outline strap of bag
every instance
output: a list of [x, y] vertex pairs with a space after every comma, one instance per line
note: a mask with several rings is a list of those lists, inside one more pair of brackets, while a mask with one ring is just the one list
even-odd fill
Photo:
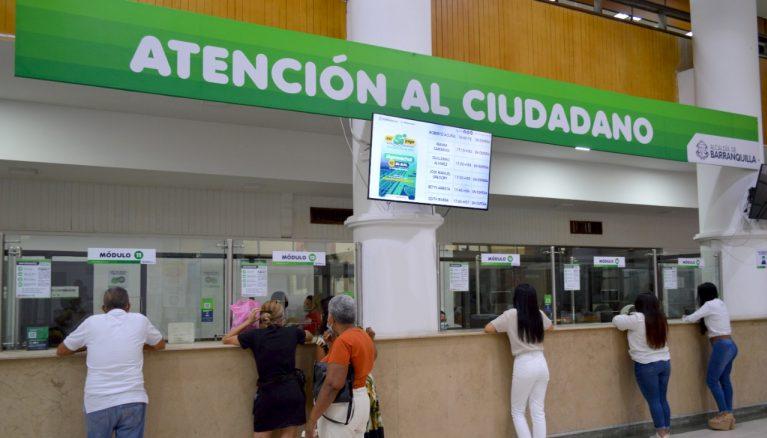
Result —
[[[353, 412], [354, 393], [353, 382], [353, 368], [351, 364], [349, 366], [349, 370], [347, 373], [345, 385], [341, 390], [342, 391], [346, 390], [347, 387], [349, 391], [349, 399], [346, 420], [345, 422], [338, 421], [334, 419], [330, 418], [323, 414], [323, 418], [335, 424], [344, 425], [348, 425], [352, 416]], [[324, 382], [325, 375], [322, 376]]]

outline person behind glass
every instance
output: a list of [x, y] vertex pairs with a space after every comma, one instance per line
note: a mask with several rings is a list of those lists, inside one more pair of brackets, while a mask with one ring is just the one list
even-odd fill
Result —
[[306, 313], [303, 324], [305, 330], [310, 332], [315, 335], [321, 332], [322, 313], [319, 299], [315, 299], [312, 295], [306, 297], [304, 304], [304, 311]]
[[115, 438], [143, 438], [148, 397], [144, 387], [143, 370], [143, 350], [161, 350], [165, 348], [165, 343], [160, 332], [154, 327], [146, 316], [138, 313], [129, 313], [131, 307], [127, 291], [120, 287], [111, 287], [104, 293], [102, 309], [103, 314], [88, 317], [58, 345], [57, 356], [67, 356], [80, 351], [87, 351], [86, 364], [88, 368], [84, 392], [87, 438], [111, 438], [114, 432]]
[[[364, 330], [356, 325], [356, 304], [354, 299], [346, 295], [339, 295], [332, 298], [329, 303], [328, 325], [332, 333], [330, 337], [331, 344], [328, 354], [322, 360], [328, 364], [325, 380], [319, 392], [306, 427], [306, 437], [311, 438], [318, 436], [322, 438], [364, 438], [370, 415], [370, 401], [366, 386], [367, 378], [373, 368], [377, 353], [371, 336]], [[343, 389], [346, 383], [349, 367], [353, 369], [354, 376], [352, 394], [352, 416], [345, 422], [349, 407], [348, 403], [333, 403], [339, 391]]]
[[641, 392], [648, 404], [656, 432], [656, 437], [667, 437], [670, 433], [670, 409], [667, 397], [667, 391], [671, 371], [669, 350], [667, 344], [668, 323], [665, 315], [660, 308], [659, 300], [652, 293], [641, 293], [636, 298], [633, 312], [615, 316], [612, 321], [619, 330], [628, 332], [629, 355], [634, 362], [634, 373]]
[[[223, 343], [229, 345], [238, 345], [244, 349], [250, 349], [254, 356], [259, 377], [257, 390], [253, 406], [254, 438], [264, 438], [271, 437], [274, 430], [280, 438], [293, 438], [297, 436], [298, 427], [306, 423], [304, 377], [302, 372], [296, 369], [295, 358], [297, 345], [312, 342], [312, 334], [298, 327], [285, 327], [285, 312], [281, 301], [271, 300], [263, 304], [261, 308], [252, 311], [247, 321], [234, 328], [224, 336]], [[256, 320], [260, 320], [260, 329], [248, 329]]]
[[[509, 339], [514, 360], [511, 390], [511, 413], [517, 438], [544, 438], [546, 434], [546, 425], [544, 403], [549, 377], [549, 371], [543, 352], [544, 331], [552, 328], [552, 324], [548, 317], [539, 309], [536, 289], [528, 284], [521, 284], [514, 289], [513, 307], [486, 325], [484, 329], [485, 333], [506, 333]], [[529, 404], [532, 422], [532, 436], [525, 415], [525, 409]]]
[[700, 322], [702, 334], [707, 334], [712, 346], [712, 350], [708, 364], [706, 382], [718, 407], [718, 414], [708, 422], [710, 428], [717, 430], [732, 430], [735, 426], [735, 419], [733, 415], [733, 389], [730, 376], [734, 360], [738, 353], [738, 348], [731, 336], [731, 330], [730, 317], [726, 305], [718, 296], [717, 287], [711, 283], [703, 283], [697, 287], [698, 300], [700, 307], [696, 312], [682, 319], [687, 322]]

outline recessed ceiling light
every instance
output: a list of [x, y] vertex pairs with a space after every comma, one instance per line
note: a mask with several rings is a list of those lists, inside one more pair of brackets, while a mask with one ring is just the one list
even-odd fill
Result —
[[577, 146], [576, 145], [575, 150], [582, 151], [590, 151], [591, 149], [592, 148], [581, 146]]
[[690, 31], [685, 34], [685, 35], [689, 37], [692, 37], [693, 36], [693, 32], [691, 31]]
[[634, 21], [640, 21], [643, 19], [640, 17], [633, 16], [632, 19]]
[[629, 15], [624, 13], [618, 13], [613, 16], [618, 19], [624, 20], [630, 17], [629, 16]]

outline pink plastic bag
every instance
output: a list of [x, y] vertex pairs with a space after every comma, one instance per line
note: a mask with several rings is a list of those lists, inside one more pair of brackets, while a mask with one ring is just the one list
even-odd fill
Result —
[[[232, 323], [231, 328], [236, 327], [247, 321], [250, 314], [253, 309], [260, 309], [261, 304], [257, 301], [248, 299], [241, 299], [230, 306], [232, 314]], [[258, 319], [250, 326], [258, 329], [259, 325]]]

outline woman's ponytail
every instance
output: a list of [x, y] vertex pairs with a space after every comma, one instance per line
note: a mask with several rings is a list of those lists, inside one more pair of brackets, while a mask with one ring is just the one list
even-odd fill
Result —
[[270, 300], [263, 304], [260, 310], [260, 328], [267, 328], [273, 325], [280, 326], [284, 325], [285, 321], [284, 312], [284, 308], [281, 302], [274, 300]]
[[272, 324], [271, 313], [269, 312], [265, 312], [262, 310], [260, 314], [260, 327], [263, 328], [267, 328], [271, 326]]

